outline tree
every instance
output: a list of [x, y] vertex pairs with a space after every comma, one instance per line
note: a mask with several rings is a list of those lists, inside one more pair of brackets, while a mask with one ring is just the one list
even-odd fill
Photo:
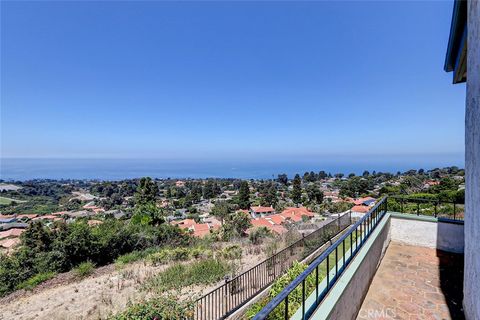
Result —
[[240, 186], [238, 198], [238, 204], [241, 210], [242, 209], [249, 209], [250, 207], [250, 193], [249, 186], [247, 181], [242, 181]]
[[229, 216], [230, 212], [230, 207], [226, 201], [217, 201], [215, 204], [215, 205], [212, 210], [211, 214], [218, 218], [222, 221], [222, 225], [224, 223], [225, 219]]
[[270, 183], [266, 186], [266, 190], [264, 190], [264, 194], [262, 198], [261, 199], [260, 204], [263, 206], [271, 206], [275, 207], [278, 202], [277, 193], [277, 191], [274, 184]]
[[196, 185], [192, 187], [190, 194], [191, 200], [195, 203], [199, 202], [201, 200], [202, 194], [202, 190], [200, 186]]
[[217, 183], [213, 180], [207, 180], [204, 187], [203, 188], [203, 197], [206, 199], [211, 199], [221, 193], [221, 190]]
[[309, 202], [312, 204], [314, 203], [319, 204], [320, 204], [323, 202], [324, 194], [316, 185], [311, 185], [306, 188], [306, 190]]
[[145, 177], [140, 179], [139, 185], [135, 194], [135, 201], [136, 205], [144, 205], [150, 203], [155, 203], [156, 199], [157, 196], [159, 192], [158, 185], [149, 177]]
[[277, 180], [280, 183], [284, 185], [287, 185], [288, 181], [288, 178], [286, 174], [279, 174]]
[[228, 240], [234, 236], [244, 236], [247, 229], [251, 227], [250, 219], [249, 215], [242, 212], [238, 212], [231, 215], [229, 215], [222, 227], [222, 236], [223, 240]]
[[302, 191], [301, 184], [301, 180], [299, 175], [297, 174], [296, 174], [293, 180], [293, 188], [292, 192], [291, 197], [294, 203], [297, 204], [301, 202]]
[[156, 226], [165, 222], [162, 212], [155, 203], [149, 203], [141, 204], [135, 206], [134, 213], [131, 220], [132, 224], [151, 225]]
[[327, 176], [328, 176], [326, 172], [322, 170], [322, 172], [321, 170], [318, 174], [318, 178], [319, 180], [323, 180], [327, 178]]

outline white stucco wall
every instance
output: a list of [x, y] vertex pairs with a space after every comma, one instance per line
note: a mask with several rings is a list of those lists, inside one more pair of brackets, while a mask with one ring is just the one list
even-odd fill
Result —
[[468, 0], [468, 33], [467, 44], [468, 48], [467, 63], [467, 83], [465, 132], [466, 146], [465, 144], [466, 152], [465, 158], [466, 166], [466, 183], [465, 230], [465, 262], [464, 285], [464, 308], [466, 319], [480, 319], [480, 4], [478, 0]]
[[425, 247], [442, 250], [449, 252], [462, 253], [464, 252], [464, 226], [460, 224], [414, 220], [391, 217], [391, 241], [409, 245]]

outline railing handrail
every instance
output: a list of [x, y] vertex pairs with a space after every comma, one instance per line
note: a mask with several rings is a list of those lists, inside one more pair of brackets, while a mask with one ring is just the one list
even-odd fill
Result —
[[429, 202], [441, 204], [442, 203], [451, 204], [455, 204], [464, 205], [464, 203], [455, 201], [448, 201], [432, 198], [431, 199], [425, 198], [421, 198], [409, 197], [408, 195], [402, 196], [404, 195], [390, 195], [386, 197], [388, 198], [410, 201], [412, 202], [417, 201]]
[[[292, 243], [288, 246], [273, 254], [269, 257], [263, 260], [247, 270], [246, 270], [232, 278], [227, 281], [232, 282], [244, 275], [263, 263], [265, 263], [284, 252], [288, 250], [290, 250], [298, 244], [304, 241], [307, 237], [316, 232], [318, 232], [335, 223], [338, 223], [338, 220], [344, 216], [342, 215], [343, 216], [339, 216], [335, 219], [327, 223], [303, 237]], [[196, 300], [195, 302], [197, 302], [201, 300], [205, 297], [219, 289], [221, 287], [225, 285], [226, 284], [223, 284], [218, 287], [209, 291], [209, 292], [205, 294]]]
[[367, 214], [366, 214], [358, 221], [344, 234], [337, 240], [326, 250], [318, 257], [297, 277], [288, 285], [264, 307], [260, 312], [256, 314], [253, 320], [257, 320], [264, 319], [283, 301], [287, 298], [290, 293], [294, 291], [296, 287], [302, 283], [325, 259], [327, 259], [332, 252], [363, 223], [371, 216], [373, 212], [381, 206], [387, 199], [387, 197], [383, 197], [376, 205], [371, 208]]

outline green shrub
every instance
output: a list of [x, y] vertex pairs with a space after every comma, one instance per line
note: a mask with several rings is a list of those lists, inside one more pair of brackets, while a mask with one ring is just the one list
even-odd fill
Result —
[[155, 265], [159, 265], [164, 264], [169, 262], [171, 258], [170, 254], [168, 250], [161, 250], [161, 251], [154, 253], [148, 256], [148, 258], [151, 262], [151, 263]]
[[224, 248], [221, 253], [222, 257], [228, 260], [240, 259], [242, 255], [242, 249], [237, 245], [231, 245]]
[[161, 320], [180, 320], [193, 318], [193, 305], [192, 301], [181, 301], [178, 297], [170, 295], [164, 295], [157, 298], [147, 301], [133, 304], [124, 311], [116, 316], [110, 317], [110, 320], [150, 320], [154, 319]]
[[224, 261], [210, 258], [203, 260], [195, 261], [188, 265], [182, 264], [175, 264], [148, 281], [145, 285], [145, 289], [153, 290], [159, 292], [163, 292], [172, 289], [179, 289], [187, 286], [201, 284], [209, 284], [221, 280], [226, 274], [230, 272], [230, 266]]
[[[246, 312], [246, 317], [251, 320], [267, 303], [277, 295], [307, 268], [306, 264], [295, 261], [292, 266], [288, 269], [286, 273], [276, 280], [275, 280], [270, 289], [268, 297], [261, 300], [252, 305]], [[302, 299], [302, 286], [300, 285], [290, 293], [288, 298], [289, 306], [289, 316], [290, 318], [301, 305]], [[281, 302], [277, 308], [275, 308], [269, 316], [269, 319], [283, 319], [285, 307], [284, 302]], [[315, 280], [313, 272], [311, 275], [306, 278], [306, 292], [307, 294], [312, 291], [315, 285]]]
[[87, 277], [88, 276], [93, 273], [95, 267], [93, 263], [89, 261], [88, 261], [80, 263], [74, 270], [73, 270], [75, 274], [76, 275], [81, 278]]
[[174, 261], [185, 261], [189, 259], [191, 250], [188, 248], [183, 248], [179, 247], [172, 250], [171, 251], [171, 260]]
[[16, 289], [22, 289], [31, 290], [38, 285], [43, 282], [52, 278], [56, 275], [54, 272], [48, 272], [44, 273], [40, 273], [24, 281], [17, 285]]
[[270, 230], [265, 227], [255, 227], [257, 228], [253, 228], [249, 235], [249, 240], [254, 244], [261, 244], [265, 238], [266, 238], [272, 235], [271, 234]]
[[168, 263], [174, 261], [186, 261], [193, 258], [197, 259], [202, 258], [208, 258], [212, 256], [211, 250], [199, 248], [200, 247], [190, 248], [179, 247], [172, 249], [163, 249], [148, 255], [148, 259], [155, 265], [159, 265]]
[[128, 253], [118, 257], [115, 261], [115, 263], [119, 266], [120, 266], [134, 262], [148, 257], [153, 254], [154, 254], [159, 251], [159, 249], [155, 247], [151, 247], [153, 248], [148, 248], [144, 250], [140, 251], [134, 251], [130, 253]]

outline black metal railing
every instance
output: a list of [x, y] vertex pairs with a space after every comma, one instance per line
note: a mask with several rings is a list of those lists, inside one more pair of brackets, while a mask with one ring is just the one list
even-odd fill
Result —
[[396, 195], [392, 196], [388, 196], [388, 203], [389, 211], [421, 215], [432, 216], [436, 218], [446, 218], [456, 220], [464, 220], [464, 204], [457, 201], [444, 201], [436, 199], [420, 198], [414, 198], [406, 196], [401, 196]]
[[290, 268], [294, 261], [300, 261], [309, 256], [326, 243], [351, 224], [351, 218], [349, 214], [345, 214], [323, 226], [278, 252], [250, 269], [231, 279], [227, 279], [224, 284], [198, 299], [195, 303], [193, 317], [197, 320], [223, 319], [233, 313], [267, 287], [287, 270]]
[[296, 278], [282, 291], [276, 296], [254, 317], [254, 320], [271, 319], [287, 319], [299, 311], [299, 318], [304, 319], [308, 319], [313, 313], [316, 308], [335, 283], [348, 265], [379, 223], [387, 211], [387, 199], [383, 198], [366, 214], [357, 222], [343, 235], [316, 259]]

